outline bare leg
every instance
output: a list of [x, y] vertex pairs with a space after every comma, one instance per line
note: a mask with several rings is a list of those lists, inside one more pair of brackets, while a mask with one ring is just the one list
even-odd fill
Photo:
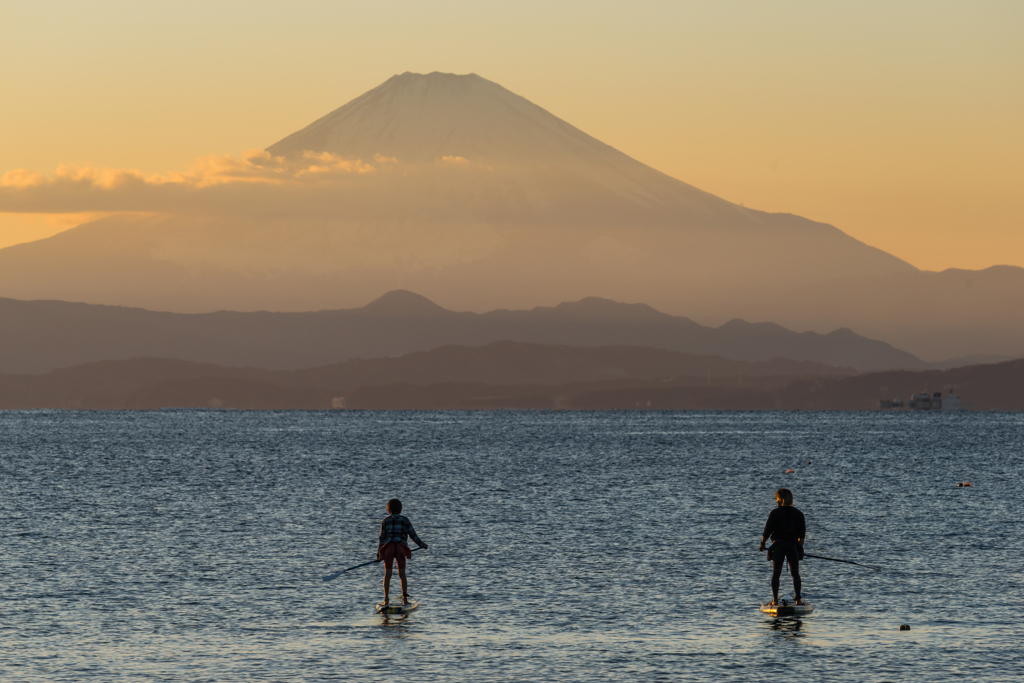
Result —
[[406, 596], [408, 593], [408, 584], [407, 579], [406, 572], [404, 567], [399, 567], [399, 575], [401, 584], [403, 599], [403, 604], [407, 604]]
[[[384, 599], [384, 604], [389, 604], [389, 592], [392, 575], [392, 566], [389, 562], [386, 567], [383, 581]], [[404, 577], [403, 579], [403, 589], [404, 587]], [[404, 573], [400, 571], [400, 575]]]

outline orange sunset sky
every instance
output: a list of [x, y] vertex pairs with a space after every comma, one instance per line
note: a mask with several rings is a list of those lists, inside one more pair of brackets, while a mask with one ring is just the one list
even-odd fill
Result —
[[[0, 184], [27, 172], [54, 173], [59, 166], [135, 169], [147, 174], [187, 171], [200, 158], [266, 147], [401, 71], [479, 73], [650, 166], [728, 200], [763, 210], [793, 213], [827, 223], [927, 270], [1024, 263], [1024, 2], [533, 2], [297, 2], [214, 1], [140, 2], [100, 0], [91, 2], [0, 2]], [[90, 218], [84, 215], [0, 213], [0, 247], [42, 238]]]

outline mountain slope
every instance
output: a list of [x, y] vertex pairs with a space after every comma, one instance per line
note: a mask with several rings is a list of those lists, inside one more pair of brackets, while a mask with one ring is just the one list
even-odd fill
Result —
[[594, 298], [524, 311], [499, 310], [483, 314], [451, 312], [412, 292], [394, 291], [361, 308], [308, 313], [222, 312], [207, 314], [161, 313], [137, 309], [48, 301], [28, 302], [0, 299], [0, 373], [33, 373], [98, 361], [151, 357], [271, 369], [293, 369], [330, 364], [355, 358], [398, 356], [451, 344], [479, 346], [503, 340], [588, 347], [615, 345], [642, 346], [747, 361], [766, 361], [779, 358], [861, 370], [926, 367], [922, 360], [888, 345], [840, 329], [828, 335], [792, 332], [776, 325], [735, 321], [715, 330], [685, 318], [670, 316], [643, 305], [630, 305]]
[[[1024, 354], [1024, 319], [1008, 316], [1008, 303], [1024, 301], [1024, 269], [972, 275], [974, 285], [965, 293], [960, 274], [927, 274], [828, 225], [787, 214], [769, 214], [730, 203], [645, 166], [498, 85], [475, 75], [401, 74], [272, 146], [251, 164], [195, 185], [151, 184], [134, 194], [130, 184], [88, 194], [90, 203], [66, 210], [112, 210], [116, 207], [149, 214], [112, 216], [41, 241], [0, 250], [0, 296], [113, 304], [182, 312], [279, 310], [294, 311], [351, 308], [393, 289], [408, 289], [459, 310], [525, 309], [591, 297], [648, 303], [657, 309], [718, 325], [735, 318], [821, 332], [847, 327], [933, 359], [981, 353], [1011, 355]], [[0, 191], [0, 210], [15, 210], [35, 189]], [[951, 297], [937, 281], [950, 282]]]
[[[1024, 360], [944, 371], [872, 373], [852, 376], [845, 370], [789, 361], [750, 363], [636, 347], [581, 348], [502, 342], [479, 348], [450, 346], [397, 358], [362, 360], [298, 371], [273, 371], [147, 358], [86, 364], [41, 375], [0, 375], [0, 409], [152, 409], [170, 407], [265, 409], [485, 409], [684, 410], [707, 409], [730, 410], [878, 410], [878, 398], [905, 397], [923, 390], [958, 390], [968, 410], [1021, 410], [1024, 406]], [[950, 416], [933, 415], [929, 419], [956, 419]]]
[[734, 385], [762, 381], [778, 387], [799, 377], [836, 378], [851, 375], [851, 370], [793, 361], [747, 362], [647, 348], [627, 347], [580, 348], [500, 342], [482, 347], [447, 346], [398, 358], [358, 359], [339, 364], [296, 371], [272, 371], [249, 368], [234, 368], [169, 359], [141, 358], [85, 364], [40, 375], [0, 375], [0, 409], [66, 408], [77, 409], [140, 409], [168, 407], [205, 407], [325, 409], [331, 407], [333, 398], [351, 396], [376, 387], [428, 387], [436, 384], [517, 387], [533, 392], [536, 387], [545, 387], [543, 394], [564, 383], [607, 385], [641, 382], [665, 382], [687, 377], [686, 383], [704, 386]]

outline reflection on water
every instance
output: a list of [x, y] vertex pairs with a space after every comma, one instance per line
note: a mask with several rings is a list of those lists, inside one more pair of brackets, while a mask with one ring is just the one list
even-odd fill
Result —
[[794, 616], [786, 616], [772, 618], [766, 622], [766, 627], [772, 631], [781, 632], [786, 638], [799, 638], [805, 635], [800, 633], [803, 623], [802, 619]]
[[415, 621], [409, 621], [416, 615], [412, 613], [394, 614], [378, 614], [375, 615], [379, 624], [383, 627], [398, 631], [405, 631], [410, 626], [414, 625]]
[[381, 622], [380, 625], [387, 638], [400, 640], [410, 637], [411, 632], [406, 626], [406, 622], [413, 615], [400, 614], [402, 615], [380, 615]]
[[[1024, 545], [1024, 420], [1019, 415], [798, 413], [443, 413], [162, 411], [150, 413], [0, 412], [0, 597], [2, 601], [0, 680], [8, 682], [245, 680], [378, 681], [399, 674], [413, 681], [767, 680], [884, 681], [1014, 680], [1024, 668], [1024, 625], [1005, 596], [1019, 596]], [[801, 563], [803, 593], [816, 607], [811, 615], [767, 618], [757, 608], [770, 597], [771, 566], [755, 547], [779, 486], [791, 488], [808, 521], [807, 552], [880, 564], [882, 572], [817, 559]], [[415, 553], [408, 566], [411, 593], [424, 600], [412, 614], [380, 616], [381, 568], [376, 564], [324, 583], [320, 577], [372, 557], [386, 499], [397, 496], [430, 551]]]

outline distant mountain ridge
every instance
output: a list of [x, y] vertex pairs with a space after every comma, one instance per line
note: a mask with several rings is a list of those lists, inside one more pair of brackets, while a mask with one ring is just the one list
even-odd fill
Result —
[[339, 401], [351, 408], [359, 393], [387, 387], [427, 387], [437, 385], [522, 387], [529, 393], [540, 387], [580, 384], [600, 386], [618, 386], [638, 382], [669, 382], [683, 378], [702, 386], [735, 385], [767, 380], [772, 386], [802, 378], [835, 378], [849, 376], [855, 372], [814, 363], [777, 359], [761, 362], [748, 362], [648, 348], [619, 346], [586, 348], [503, 342], [478, 347], [446, 346], [393, 358], [355, 359], [341, 363], [298, 370], [270, 370], [234, 367], [161, 358], [139, 358], [83, 364], [38, 375], [0, 375], [0, 409], [62, 408], [67, 409], [151, 409], [165, 407], [213, 407], [327, 409]]
[[0, 409], [81, 409], [104, 410], [178, 408], [435, 410], [458, 409], [685, 410], [875, 410], [880, 398], [903, 397], [924, 390], [959, 391], [968, 410], [1024, 410], [1024, 360], [943, 371], [910, 372], [904, 371], [861, 374], [812, 363], [788, 361], [746, 362], [639, 347], [606, 347], [588, 348], [500, 342], [481, 347], [448, 346], [395, 358], [359, 360], [296, 371], [276, 371], [147, 358], [85, 364], [40, 375], [0, 375]]
[[1024, 355], [1024, 317], [1014, 313], [1024, 303], [1024, 269], [1003, 265], [979, 271], [924, 272], [825, 223], [785, 213], [767, 213], [733, 203], [668, 176], [593, 138], [537, 105], [478, 75], [401, 73], [273, 145], [240, 170], [194, 186], [171, 183], [127, 183], [31, 203], [54, 188], [0, 186], [0, 211], [54, 211], [104, 211], [123, 212], [39, 241], [0, 250], [0, 295], [24, 300], [55, 299], [183, 312], [350, 309], [394, 289], [408, 289], [459, 310], [527, 309], [591, 297], [620, 301], [643, 301], [662, 311], [718, 325], [737, 318], [823, 332], [845, 327], [931, 360], [979, 354]]
[[717, 329], [703, 326], [686, 318], [667, 315], [643, 304], [625, 304], [594, 298], [524, 311], [497, 310], [482, 314], [449, 311], [410, 291], [393, 291], [361, 308], [307, 313], [223, 312], [204, 314], [180, 314], [65, 302], [0, 300], [0, 373], [37, 373], [97, 361], [152, 357], [271, 369], [298, 369], [362, 358], [394, 357], [447, 345], [481, 346], [500, 341], [591, 347], [616, 345], [639, 346], [746, 361], [766, 361], [776, 358], [854, 368], [860, 371], [897, 368], [922, 369], [930, 366], [910, 354], [843, 329], [825, 335], [793, 332], [775, 324], [733, 321]]

